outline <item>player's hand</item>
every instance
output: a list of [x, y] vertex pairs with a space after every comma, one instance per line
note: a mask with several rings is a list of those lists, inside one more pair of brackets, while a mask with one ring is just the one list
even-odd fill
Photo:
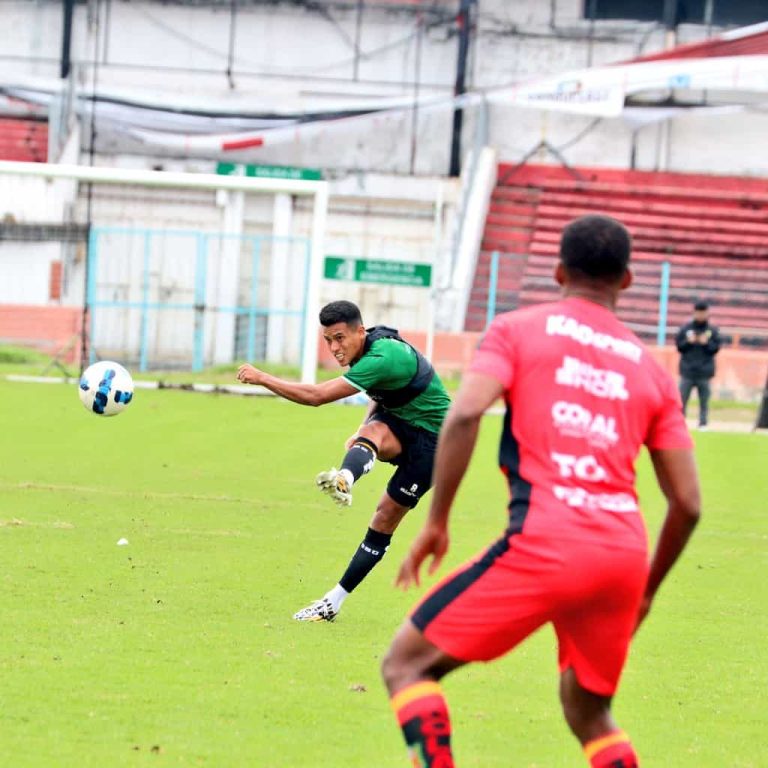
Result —
[[262, 371], [249, 364], [244, 364], [238, 369], [237, 380], [243, 383], [250, 384], [261, 384]]
[[428, 574], [432, 575], [440, 565], [449, 547], [449, 537], [447, 528], [440, 526], [432, 526], [427, 524], [412, 543], [410, 550], [403, 562], [398, 573], [395, 584], [399, 588], [406, 590], [413, 585], [420, 586], [420, 569], [426, 558], [431, 557], [432, 559], [428, 567]]

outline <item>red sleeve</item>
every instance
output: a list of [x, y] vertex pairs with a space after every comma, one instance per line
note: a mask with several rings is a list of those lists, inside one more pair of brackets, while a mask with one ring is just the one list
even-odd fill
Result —
[[514, 376], [514, 359], [513, 326], [507, 317], [501, 315], [494, 319], [483, 336], [474, 355], [468, 371], [489, 375], [498, 380], [506, 390], [510, 390]]
[[678, 390], [673, 381], [665, 372], [659, 371], [659, 381], [661, 392], [661, 404], [650, 425], [646, 439], [645, 444], [649, 450], [674, 449], [680, 448], [689, 449], [693, 447], [693, 442], [682, 412], [682, 404]]

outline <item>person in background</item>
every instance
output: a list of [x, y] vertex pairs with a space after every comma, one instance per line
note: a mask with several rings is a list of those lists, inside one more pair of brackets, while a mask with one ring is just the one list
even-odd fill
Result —
[[679, 371], [680, 375], [680, 392], [684, 415], [692, 389], [697, 389], [699, 400], [699, 429], [703, 430], [707, 429], [708, 419], [708, 408], [711, 391], [710, 382], [715, 374], [715, 357], [722, 345], [718, 328], [709, 324], [709, 304], [705, 301], [697, 301], [694, 306], [693, 319], [681, 326], [676, 335], [676, 345], [680, 355]]

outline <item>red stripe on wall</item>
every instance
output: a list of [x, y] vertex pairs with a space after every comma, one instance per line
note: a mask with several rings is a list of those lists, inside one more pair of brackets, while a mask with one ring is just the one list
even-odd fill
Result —
[[243, 149], [262, 146], [264, 143], [264, 139], [260, 137], [245, 139], [227, 142], [222, 143], [222, 150], [234, 150]]

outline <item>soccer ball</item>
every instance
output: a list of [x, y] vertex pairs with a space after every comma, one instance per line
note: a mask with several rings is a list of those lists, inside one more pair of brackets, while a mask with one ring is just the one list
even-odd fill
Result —
[[102, 416], [113, 416], [122, 412], [132, 400], [134, 387], [132, 377], [124, 367], [114, 361], [100, 361], [89, 366], [82, 374], [79, 386], [79, 396], [85, 408], [95, 414]]

